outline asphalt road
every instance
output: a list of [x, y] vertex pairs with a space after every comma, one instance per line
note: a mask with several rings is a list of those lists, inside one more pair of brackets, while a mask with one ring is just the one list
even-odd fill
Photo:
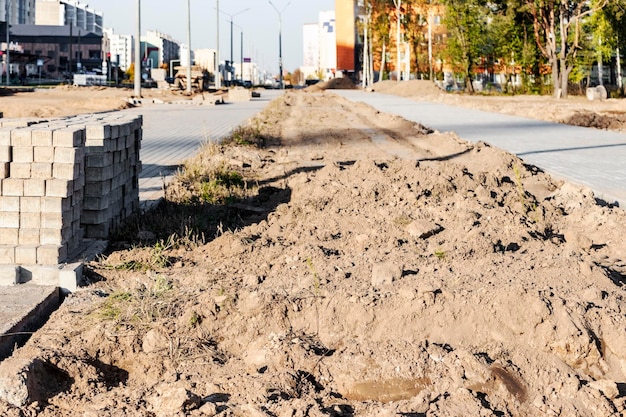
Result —
[[364, 102], [383, 112], [395, 114], [442, 132], [453, 131], [462, 138], [471, 142], [482, 141], [515, 154], [528, 163], [536, 166], [556, 177], [591, 188], [597, 197], [609, 203], [617, 203], [622, 207], [626, 207], [626, 135], [614, 132], [559, 124], [520, 117], [469, 109], [436, 103], [417, 101], [396, 96], [364, 92], [356, 90], [336, 90], [340, 95], [354, 101]]

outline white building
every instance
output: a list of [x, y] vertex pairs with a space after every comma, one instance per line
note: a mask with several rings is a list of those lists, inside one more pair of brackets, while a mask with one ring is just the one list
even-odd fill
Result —
[[142, 60], [144, 63], [144, 67], [153, 68], [158, 68], [164, 65], [170, 66], [171, 61], [178, 60], [180, 59], [180, 44], [169, 35], [159, 32], [160, 31], [148, 30], [141, 40], [142, 44]]
[[[180, 54], [180, 65], [185, 67], [189, 65], [188, 61], [189, 55], [188, 48], [187, 44], [182, 44], [181, 43], [179, 52]], [[193, 66], [195, 62], [195, 58], [194, 51], [191, 51], [191, 62]]]
[[306, 78], [316, 78], [321, 74], [323, 79], [327, 80], [332, 77], [337, 66], [336, 43], [335, 20], [335, 11], [327, 11], [325, 12], [320, 12], [318, 23], [312, 24], [307, 24], [303, 26], [303, 45], [304, 61], [301, 70]]
[[40, 25], [66, 26], [71, 25], [99, 35], [103, 35], [103, 16], [101, 12], [93, 10], [86, 5], [74, 0], [37, 0], [35, 11], [35, 24]]
[[115, 34], [113, 29], [107, 28], [103, 30], [108, 41], [108, 50], [112, 64], [119, 64], [119, 68], [124, 71], [127, 71], [133, 61], [134, 44], [134, 40], [133, 36], [129, 35]]
[[250, 81], [253, 85], [257, 85], [261, 83], [261, 79], [260, 74], [257, 63], [253, 62], [250, 58], [244, 58], [243, 67], [241, 63], [234, 63], [235, 73], [235, 79], [245, 81], [243, 82]]
[[[11, 25], [24, 24], [30, 25], [35, 24], [35, 0], [11, 0], [9, 4], [10, 8], [9, 13], [9, 20]], [[6, 15], [6, 11], [7, 0], [0, 0], [0, 21], [5, 22], [7, 21]]]
[[211, 74], [215, 72], [215, 61], [216, 49], [197, 49], [192, 52], [194, 52], [194, 59], [195, 65], [200, 66], [204, 70], [208, 71]]

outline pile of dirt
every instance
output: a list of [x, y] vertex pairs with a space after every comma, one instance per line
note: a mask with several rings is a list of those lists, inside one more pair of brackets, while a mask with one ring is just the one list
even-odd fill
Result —
[[315, 92], [327, 90], [338, 89], [357, 89], [359, 88], [350, 78], [346, 77], [336, 77], [338, 78], [333, 78], [327, 81], [315, 84], [304, 89], [309, 92]]
[[437, 85], [430, 81], [422, 80], [410, 80], [398, 82], [399, 81], [385, 80], [376, 83], [369, 87], [368, 91], [401, 96], [406, 97], [414, 97], [429, 98], [439, 96], [445, 93]]
[[[626, 411], [626, 307], [625, 212], [597, 205], [591, 191], [554, 179], [510, 154], [482, 143], [470, 144], [450, 134], [429, 133], [428, 129], [328, 93], [291, 92], [272, 104], [252, 123], [262, 134], [281, 139], [281, 145], [261, 150], [237, 147], [213, 148], [210, 160], [240, 172], [250, 185], [257, 184], [256, 196], [224, 208], [232, 222], [222, 224], [204, 245], [189, 237], [152, 245], [134, 244], [90, 266], [93, 283], [70, 298], [42, 329], [0, 369], [5, 380], [32, 363], [31, 386], [39, 403], [17, 407], [0, 405], [2, 415], [81, 416], [408, 416], [466, 416], [623, 415]], [[165, 210], [175, 210], [177, 202], [172, 200]], [[146, 271], [135, 267], [147, 263], [153, 266]]]

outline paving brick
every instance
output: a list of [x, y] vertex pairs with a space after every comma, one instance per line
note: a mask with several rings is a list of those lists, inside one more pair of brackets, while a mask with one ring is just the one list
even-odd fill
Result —
[[83, 147], [77, 148], [73, 148], [56, 147], [54, 150], [54, 163], [75, 163], [79, 162], [84, 159], [85, 156]]
[[4, 196], [23, 196], [24, 190], [24, 180], [16, 178], [8, 178], [2, 180], [2, 192]]
[[20, 266], [14, 265], [7, 265], [0, 268], [0, 286], [11, 286], [19, 283], [20, 272], [21, 270]]
[[12, 148], [11, 146], [3, 145], [5, 146], [0, 145], [0, 161], [5, 162], [11, 162], [12, 160]]
[[85, 225], [85, 237], [95, 239], [108, 239], [110, 232], [110, 222], [105, 222], [107, 223], [92, 225]]
[[34, 162], [31, 166], [31, 178], [42, 179], [52, 179], [52, 163], [40, 162]]
[[109, 180], [113, 178], [113, 166], [108, 166], [106, 167], [100, 167], [102, 168], [94, 167], [89, 167], [85, 168], [85, 179], [87, 183], [102, 181]]
[[11, 133], [11, 146], [32, 146], [32, 140], [31, 129], [14, 129]]
[[105, 195], [111, 192], [112, 186], [112, 180], [107, 180], [103, 181], [93, 182], [86, 183], [84, 189], [85, 193], [85, 197], [89, 196], [98, 197]]
[[4, 179], [9, 177], [10, 175], [10, 163], [8, 162], [0, 162], [0, 179]]
[[87, 140], [100, 139], [107, 139], [111, 138], [111, 126], [106, 124], [88, 124], [86, 127], [86, 136]]
[[34, 148], [31, 146], [12, 146], [12, 157], [11, 161], [15, 163], [32, 163], [34, 160]]
[[5, 212], [19, 212], [20, 208], [20, 197], [14, 196], [0, 196], [0, 212], [4, 213]]
[[113, 161], [113, 154], [106, 152], [108, 153], [97, 153], [91, 154], [86, 156], [86, 167], [95, 167], [99, 168], [107, 166], [112, 165]]
[[20, 228], [18, 237], [19, 245], [38, 245], [40, 242], [40, 228], [34, 229], [30, 229]]
[[41, 213], [34, 213], [20, 212], [20, 227], [30, 229], [39, 229], [41, 225]]
[[57, 179], [46, 179], [46, 197], [66, 197], [70, 196], [73, 189], [73, 185], [72, 181]]
[[57, 179], [66, 180], [72, 180], [77, 178], [80, 174], [78, 165], [73, 163], [54, 163], [52, 169], [52, 174], [53, 178]]
[[0, 245], [18, 245], [19, 241], [19, 228], [6, 228], [2, 227], [4, 228], [0, 228]]
[[91, 210], [83, 210], [81, 220], [83, 224], [101, 224], [105, 222], [110, 219], [112, 211], [109, 207], [107, 209], [95, 211]]
[[9, 169], [10, 177], [13, 178], [20, 179], [31, 178], [31, 163], [17, 162], [11, 162]]
[[63, 263], [67, 260], [67, 248], [63, 245], [42, 245], [37, 248], [37, 265], [57, 265]]
[[53, 133], [53, 147], [76, 147], [83, 146], [84, 138], [84, 130], [72, 127], [67, 128], [55, 130]]
[[0, 246], [0, 265], [10, 265], [15, 264], [15, 246], [11, 245], [2, 245], [4, 246]]
[[20, 197], [20, 211], [28, 213], [41, 213], [41, 197]]
[[45, 179], [24, 179], [24, 197], [41, 197], [45, 196]]
[[65, 261], [67, 257], [67, 250], [66, 246], [62, 245], [42, 245], [37, 248], [37, 265], [56, 265]]
[[43, 197], [41, 200], [41, 213], [56, 213], [60, 214], [67, 211], [71, 208], [71, 202], [68, 198], [54, 197]]
[[36, 147], [47, 147], [51, 148], [53, 145], [53, 129], [32, 129], [32, 145]]
[[0, 228], [20, 228], [20, 214], [18, 210], [14, 212], [5, 212], [1, 213], [2, 215], [0, 219]]
[[1, 128], [0, 129], [0, 146], [11, 146], [11, 133], [12, 129], [10, 128], [3, 127]]
[[54, 162], [54, 158], [55, 154], [54, 152], [55, 148], [51, 146], [35, 146], [34, 149], [34, 162], [50, 163]]
[[33, 265], [37, 264], [37, 251], [38, 245], [20, 245], [15, 248], [15, 262], [20, 265]]
[[40, 243], [43, 245], [62, 245], [66, 243], [73, 237], [72, 228], [68, 226], [60, 229], [57, 228], [53, 229], [40, 229]]
[[83, 208], [86, 210], [100, 210], [105, 209], [109, 207], [110, 202], [109, 198], [105, 196], [101, 197], [90, 197], [86, 196], [83, 201]]
[[41, 229], [61, 229], [63, 226], [63, 213], [41, 213]]

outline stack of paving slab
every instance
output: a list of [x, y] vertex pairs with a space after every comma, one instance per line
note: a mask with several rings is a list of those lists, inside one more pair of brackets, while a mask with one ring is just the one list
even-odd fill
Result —
[[3, 119], [0, 123], [0, 284], [8, 285], [26, 282], [49, 285], [60, 283], [65, 289], [74, 290], [83, 264], [74, 261], [89, 242], [107, 239], [111, 231], [127, 217], [139, 209], [139, 194], [138, 179], [141, 169], [139, 154], [142, 135], [142, 118], [121, 113], [105, 113], [52, 120]]

